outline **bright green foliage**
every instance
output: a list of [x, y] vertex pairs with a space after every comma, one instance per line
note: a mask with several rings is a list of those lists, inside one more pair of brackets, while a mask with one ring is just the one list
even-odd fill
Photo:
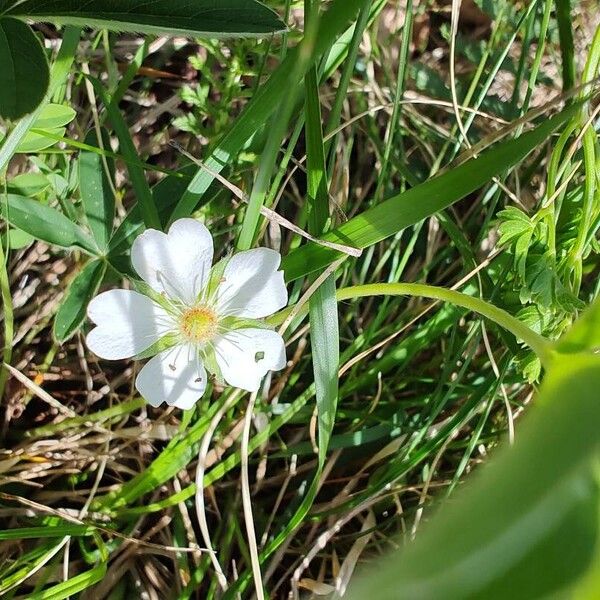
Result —
[[29, 130], [17, 146], [15, 152], [22, 154], [31, 154], [43, 151], [53, 146], [62, 139], [66, 131], [66, 127], [75, 117], [75, 111], [70, 107], [60, 104], [47, 104], [36, 114]]
[[[325, 236], [325, 240], [360, 248], [366, 248], [432, 215], [456, 202], [486, 183], [493, 177], [523, 159], [573, 114], [574, 109], [569, 109], [541, 124], [535, 129], [517, 138], [503, 142], [484, 153], [441, 175], [394, 196], [360, 214]], [[338, 252], [311, 242], [287, 256], [284, 262], [286, 278], [291, 281], [325, 266], [342, 255]]]
[[570, 330], [556, 342], [555, 348], [560, 354], [564, 353], [597, 352], [600, 347], [600, 301], [596, 300], [593, 305], [586, 310], [581, 318], [579, 318]]
[[0, 0], [0, 12], [10, 16], [33, 21], [47, 21], [62, 24], [155, 34], [219, 37], [226, 37], [270, 34], [285, 29], [284, 25], [273, 12], [256, 0], [220, 0], [217, 4], [212, 0], [196, 0], [192, 3], [187, 0], [90, 0], [82, 3], [78, 0]]
[[45, 242], [66, 248], [77, 246], [91, 253], [96, 253], [95, 243], [82, 229], [59, 211], [53, 208], [44, 205], [35, 200], [12, 194], [8, 194], [0, 204], [0, 214], [12, 225]]
[[[15, 120], [31, 112], [41, 103], [49, 84], [49, 66], [43, 46], [29, 26], [15, 19], [9, 18], [1, 18], [0, 26], [0, 116], [9, 119]], [[3, 8], [0, 4], [0, 13]]]
[[598, 504], [600, 497], [594, 461], [600, 448], [600, 404], [596, 395], [600, 385], [600, 358], [589, 356], [565, 357], [553, 367], [545, 382], [538, 399], [539, 405], [520, 427], [516, 444], [496, 452], [491, 462], [445, 506], [413, 543], [359, 579], [349, 595], [351, 599], [364, 598], [376, 588], [378, 599], [417, 598], [421, 600], [483, 598], [492, 600], [510, 598], [542, 598], [564, 591], [586, 573], [600, 539]]
[[[284, 24], [258, 1], [0, 1], [19, 21], [83, 24], [85, 29], [59, 29], [64, 42], [52, 62], [51, 86], [40, 109], [16, 122], [1, 123], [0, 172], [1, 249], [9, 255], [0, 262], [2, 360], [15, 366], [34, 353], [27, 375], [40, 382], [67, 414], [49, 412], [30, 389], [18, 393], [26, 416], [14, 419], [3, 443], [19, 445], [0, 465], [2, 490], [38, 500], [40, 512], [2, 494], [2, 510], [14, 528], [1, 535], [0, 592], [30, 598], [94, 596], [96, 583], [111, 598], [137, 597], [144, 586], [159, 596], [249, 598], [255, 595], [240, 504], [240, 420], [248, 397], [215, 383], [194, 409], [185, 412], [156, 410], [131, 393], [130, 364], [88, 360], [92, 389], [83, 383], [72, 337], [84, 324], [88, 301], [101, 289], [137, 283], [129, 255], [131, 243], [147, 227], [166, 229], [175, 218], [192, 216], [205, 222], [214, 236], [217, 259], [237, 247], [265, 245], [281, 249], [292, 305], [305, 301], [286, 331], [288, 369], [270, 376], [256, 400], [256, 418], [249, 445], [251, 494], [266, 595], [287, 597], [290, 575], [310, 552], [316, 551], [298, 586], [335, 587], [364, 541], [356, 572], [367, 573], [402, 528], [407, 562], [376, 574], [360, 597], [411, 597], [412, 585], [424, 586], [415, 597], [519, 597], [537, 597], [584, 576], [598, 537], [598, 487], [588, 458], [597, 450], [597, 407], [583, 394], [598, 387], [599, 316], [594, 307], [570, 328], [579, 311], [599, 293], [597, 166], [593, 122], [581, 150], [583, 128], [594, 106], [584, 94], [528, 112], [547, 89], [566, 90], [594, 74], [600, 41], [578, 82], [569, 34], [581, 23], [567, 0], [524, 2], [474, 0], [484, 24], [473, 34], [464, 4], [456, 39], [456, 116], [445, 58], [453, 33], [436, 0], [415, 3], [386, 0], [308, 0], [304, 8], [321, 8], [320, 20], [302, 19], [302, 1], [270, 0], [267, 4], [302, 27], [277, 37], [247, 30], [240, 19], [224, 21], [222, 30], [205, 32], [207, 12], [186, 20], [178, 10], [216, 8], [211, 18], [242, 4], [281, 31]], [[31, 292], [31, 275], [9, 277], [8, 268], [38, 250], [16, 253], [37, 238], [54, 246], [43, 254], [63, 267], [33, 300], [48, 303], [53, 332], [43, 319], [24, 332], [22, 298]], [[210, 437], [204, 485], [210, 534], [230, 587], [222, 594], [205, 554], [188, 551], [205, 543], [198, 535], [194, 477], [200, 445]], [[514, 422], [515, 449], [497, 451], [498, 464], [473, 475], [473, 501], [466, 486], [445, 525], [427, 524], [430, 498], [444, 500], [494, 448], [523, 409], [534, 413]], [[132, 37], [87, 29], [95, 23], [107, 29], [208, 36], [199, 44], [157, 46], [140, 38], [127, 65], [120, 60]], [[306, 239], [258, 214], [266, 206], [312, 235], [364, 250], [352, 259]], [[121, 560], [133, 545], [132, 537], [158, 582], [137, 578], [138, 563], [121, 576]], [[179, 79], [146, 71], [181, 66], [181, 55], [199, 73]], [[215, 177], [215, 170], [255, 201], [250, 208]], [[540, 356], [550, 371], [534, 404], [526, 381], [545, 377]], [[343, 259], [308, 300], [304, 292], [339, 258]], [[71, 562], [67, 582], [55, 577], [67, 556]], [[224, 41], [215, 37], [265, 36], [265, 40]], [[276, 328], [290, 315], [290, 308], [268, 320]], [[46, 519], [44, 506], [70, 513]], [[106, 567], [120, 580], [107, 591]], [[14, 480], [14, 473], [32, 476], [30, 487]], [[508, 80], [513, 96], [493, 92]], [[168, 340], [135, 357], [143, 361]], [[72, 524], [89, 497], [88, 513]], [[63, 368], [69, 389], [54, 377]], [[45, 19], [48, 6], [64, 10]], [[29, 428], [28, 414], [41, 419]], [[398, 5], [399, 20], [388, 18]]]

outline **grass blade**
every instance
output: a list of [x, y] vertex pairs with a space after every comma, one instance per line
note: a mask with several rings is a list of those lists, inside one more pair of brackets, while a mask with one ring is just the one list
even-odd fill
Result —
[[[300, 60], [298, 46], [288, 52], [285, 58], [270, 78], [257, 92], [245, 110], [205, 162], [210, 171], [219, 173], [235, 157], [239, 154], [247, 142], [268, 120], [288, 93], [289, 73], [294, 71], [295, 63]], [[331, 45], [357, 11], [363, 0], [335, 0], [321, 19], [312, 55], [305, 64], [305, 69], [310, 68], [318, 56], [322, 55]], [[172, 220], [190, 215], [201, 197], [213, 181], [213, 177], [208, 171], [200, 168], [179, 202], [172, 216]]]
[[[546, 140], [562, 124], [575, 114], [577, 106], [565, 110], [517, 138], [503, 142], [472, 159], [403, 193], [398, 194], [358, 215], [324, 236], [326, 240], [364, 249], [430, 216], [462, 199], [519, 162]], [[288, 282], [321, 268], [342, 257], [341, 253], [313, 243], [309, 243], [288, 255], [282, 262]]]

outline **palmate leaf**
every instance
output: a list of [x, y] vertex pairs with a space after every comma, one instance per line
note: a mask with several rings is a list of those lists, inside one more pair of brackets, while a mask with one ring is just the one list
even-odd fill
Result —
[[259, 36], [284, 30], [285, 26], [275, 13], [256, 0], [88, 0], [84, 3], [79, 0], [0, 0], [0, 14], [26, 20], [79, 26], [104, 28], [109, 30], [157, 34], [216, 37]]

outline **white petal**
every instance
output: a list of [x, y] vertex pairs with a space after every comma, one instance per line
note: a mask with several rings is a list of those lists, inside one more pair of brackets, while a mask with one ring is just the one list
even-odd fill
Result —
[[193, 219], [185, 218], [174, 222], [170, 228], [168, 234], [152, 229], [147, 230], [136, 238], [132, 246], [131, 257], [133, 266], [142, 279], [155, 290], [160, 293], [165, 292], [168, 296], [177, 298], [188, 304], [192, 304], [205, 286], [208, 279], [213, 256], [213, 241], [208, 229], [201, 223]]
[[265, 248], [258, 248], [239, 253], [231, 257], [224, 271], [223, 280], [219, 287], [217, 295], [217, 312], [221, 315], [233, 315], [245, 318], [263, 318], [286, 306], [288, 299], [287, 291], [282, 272], [278, 270], [281, 260], [280, 254], [273, 250]]
[[226, 381], [232, 386], [249, 391], [258, 391], [261, 381], [268, 371], [284, 369], [286, 363], [285, 346], [282, 338], [277, 332], [263, 329], [246, 328], [232, 331], [216, 339], [214, 343], [217, 362]]
[[111, 290], [96, 296], [90, 303], [87, 310], [88, 317], [97, 325], [87, 336], [86, 341], [88, 348], [101, 358], [111, 360], [129, 358], [147, 349], [174, 327], [173, 320], [166, 311], [146, 296], [134, 291], [122, 290]]
[[142, 396], [153, 406], [157, 407], [163, 402], [182, 409], [189, 409], [203, 396], [207, 383], [207, 375], [204, 367], [193, 348], [186, 345], [172, 348], [156, 355], [142, 368], [136, 379], [135, 386]]

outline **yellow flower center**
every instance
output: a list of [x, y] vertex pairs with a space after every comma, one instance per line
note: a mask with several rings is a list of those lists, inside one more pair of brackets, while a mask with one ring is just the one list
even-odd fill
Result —
[[184, 337], [193, 342], [197, 343], [206, 341], [210, 339], [216, 334], [218, 322], [215, 312], [207, 306], [197, 306], [187, 310], [181, 317], [180, 326], [181, 331]]

